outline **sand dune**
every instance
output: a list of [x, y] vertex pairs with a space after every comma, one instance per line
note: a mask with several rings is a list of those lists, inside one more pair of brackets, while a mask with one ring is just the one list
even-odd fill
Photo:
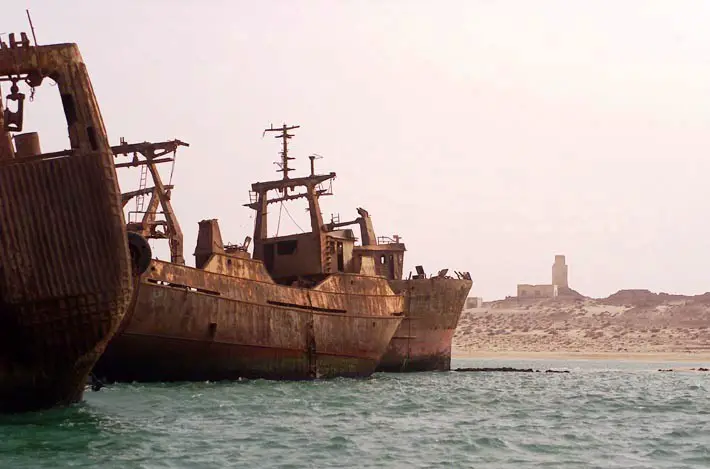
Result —
[[512, 298], [486, 303], [480, 308], [464, 310], [454, 340], [454, 352], [461, 354], [487, 354], [505, 352], [521, 352], [579, 354], [677, 354], [710, 355], [710, 294], [689, 297], [685, 296], [652, 293], [646, 290], [622, 290], [602, 300], [582, 297], [562, 297], [546, 299], [524, 299]]

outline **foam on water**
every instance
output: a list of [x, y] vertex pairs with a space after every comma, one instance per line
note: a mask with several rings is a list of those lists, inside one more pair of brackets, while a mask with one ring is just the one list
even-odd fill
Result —
[[271, 382], [260, 380], [229, 383], [140, 384], [112, 385], [98, 392], [87, 392], [86, 401], [76, 406], [28, 415], [0, 417], [0, 468], [100, 467], [105, 468], [203, 468], [236, 467], [284, 468], [318, 467], [486, 467], [504, 468], [541, 467], [580, 468], [600, 467], [705, 468], [710, 466], [710, 411], [707, 406], [710, 373], [661, 373], [654, 370], [675, 366], [667, 363], [459, 360], [453, 366], [512, 366], [537, 369], [564, 368], [574, 371], [569, 374], [523, 373], [451, 373], [379, 374], [364, 380], [339, 379], [315, 382]]

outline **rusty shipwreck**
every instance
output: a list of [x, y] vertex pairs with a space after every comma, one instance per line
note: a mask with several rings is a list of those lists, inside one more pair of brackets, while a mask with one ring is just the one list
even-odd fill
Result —
[[372, 221], [368, 211], [358, 207], [358, 217], [351, 221], [341, 222], [337, 219], [328, 224], [328, 229], [353, 225], [359, 225], [361, 234], [361, 244], [354, 248], [353, 254], [357, 263], [362, 259], [368, 259], [374, 266], [377, 274], [387, 278], [392, 289], [405, 296], [404, 317], [378, 367], [378, 371], [398, 372], [417, 371], [448, 371], [450, 368], [452, 340], [467, 297], [473, 283], [468, 272], [454, 272], [456, 277], [448, 276], [448, 269], [442, 270], [435, 275], [427, 276], [421, 266], [416, 266], [417, 274], [404, 279], [403, 273], [405, 246], [400, 237], [396, 235], [389, 237], [376, 237]]
[[[325, 184], [335, 179], [335, 173], [315, 174], [312, 157], [310, 175], [290, 178], [288, 142], [295, 127], [285, 126], [267, 131], [277, 131], [283, 143], [280, 165], [283, 178], [252, 184], [250, 207], [255, 211], [253, 258], [247, 251], [252, 238], [239, 245], [224, 245], [216, 219], [200, 221], [195, 256], [195, 268], [184, 265], [182, 233], [170, 202], [171, 184], [164, 184], [156, 164], [173, 159], [160, 156], [177, 149], [180, 142], [147, 143], [126, 147], [124, 152], [135, 155], [129, 164], [143, 167], [139, 189], [125, 193], [124, 200], [151, 195], [147, 207], [137, 203], [138, 218], [128, 224], [128, 229], [145, 237], [169, 240], [171, 262], [153, 260], [139, 283], [136, 303], [95, 368], [95, 376], [106, 381], [152, 381], [217, 380], [241, 378], [304, 379], [335, 377], [364, 377], [374, 372], [402, 320], [404, 296], [394, 292], [387, 279], [376, 274], [373, 261], [354, 259], [355, 237], [352, 230], [331, 229], [322, 220], [319, 198], [333, 193]], [[311, 231], [285, 236], [268, 236], [267, 209], [271, 204], [283, 204], [298, 199], [307, 199]], [[154, 187], [147, 187], [148, 176], [154, 181]]]
[[[132, 297], [134, 273], [130, 257], [117, 177], [103, 122], [86, 67], [76, 44], [32, 45], [23, 32], [19, 38], [10, 33], [8, 43], [0, 41], [0, 84], [5, 84], [10, 93], [0, 100], [0, 331], [0, 412], [30, 411], [75, 402], [81, 398], [89, 372], [120, 323]], [[32, 102], [37, 86], [56, 83], [66, 119], [70, 149], [53, 153], [41, 153], [37, 132], [23, 133], [26, 89]]]

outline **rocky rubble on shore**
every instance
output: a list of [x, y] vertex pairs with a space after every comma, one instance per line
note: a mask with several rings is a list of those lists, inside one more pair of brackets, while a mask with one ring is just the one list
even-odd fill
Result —
[[508, 298], [504, 300], [483, 303], [482, 307], [465, 310], [460, 319], [453, 345], [455, 349], [470, 352], [477, 351], [565, 352], [710, 352], [710, 293], [693, 296], [674, 295], [663, 293], [656, 294], [647, 290], [622, 290], [602, 299], [594, 299], [581, 296], [540, 299]]

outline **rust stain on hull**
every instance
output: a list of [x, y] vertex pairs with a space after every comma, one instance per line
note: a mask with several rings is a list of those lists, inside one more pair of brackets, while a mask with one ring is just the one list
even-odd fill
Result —
[[[70, 44], [33, 47], [26, 43], [15, 43], [12, 36], [10, 47], [0, 43], [0, 76], [25, 79], [37, 87], [44, 77], [50, 76], [56, 81], [65, 106], [71, 149], [59, 156], [22, 154], [20, 144], [16, 155], [2, 134], [0, 157], [0, 288], [0, 412], [30, 411], [75, 402], [81, 398], [88, 374], [122, 320], [133, 292], [131, 266], [126, 241], [126, 230], [120, 203], [117, 178], [102, 122], [87, 72], [76, 45]], [[4, 131], [22, 129], [22, 107], [16, 112], [5, 112]], [[14, 91], [7, 98], [21, 100], [22, 96]]]
[[451, 342], [468, 294], [473, 284], [470, 273], [454, 271], [456, 278], [447, 275], [449, 269], [443, 269], [433, 276], [427, 276], [423, 266], [416, 266], [416, 275], [403, 279], [404, 254], [406, 249], [400, 235], [377, 237], [369, 214], [366, 209], [358, 208], [359, 218], [344, 224], [359, 224], [361, 229], [362, 245], [354, 248], [359, 262], [364, 262], [368, 258], [372, 259], [376, 273], [388, 279], [393, 290], [405, 296], [404, 320], [400, 325], [377, 369], [391, 372], [448, 370], [450, 368]]
[[[355, 262], [353, 251], [356, 239], [352, 231], [323, 223], [319, 199], [333, 193], [324, 185], [335, 178], [335, 173], [316, 174], [312, 155], [310, 176], [289, 177], [288, 141], [299, 126], [284, 126], [270, 129], [265, 132], [278, 132], [282, 145], [280, 169], [282, 179], [253, 183], [248, 206], [256, 211], [253, 238], [247, 237], [242, 245], [224, 245], [216, 219], [200, 221], [195, 256], [196, 268], [186, 267], [183, 253], [182, 232], [170, 202], [170, 184], [164, 185], [156, 164], [175, 160], [162, 157], [186, 143], [178, 141], [157, 143], [125, 144], [115, 148], [117, 155], [135, 155], [131, 162], [117, 163], [117, 167], [140, 165], [145, 168], [137, 190], [124, 193], [124, 202], [147, 193], [153, 194], [142, 218], [128, 226], [138, 236], [169, 240], [172, 262], [147, 259], [151, 266], [142, 277], [134, 306], [95, 368], [96, 377], [110, 381], [218, 380], [239, 378], [308, 379], [342, 376], [368, 376], [374, 371], [402, 319], [405, 297], [393, 291], [386, 278], [376, 275], [373, 262]], [[288, 202], [304, 198], [309, 205], [310, 232], [280, 236], [268, 236], [268, 205]], [[253, 259], [247, 252], [253, 239]], [[155, 187], [147, 188], [148, 173]]]
[[208, 271], [156, 261], [142, 279], [135, 308], [127, 317], [125, 327], [112, 341], [95, 368], [95, 375], [108, 381], [155, 381], [235, 379], [239, 377], [277, 379], [308, 379], [341, 376], [368, 376], [374, 371], [402, 319], [403, 297], [393, 292], [384, 278], [347, 274], [334, 274], [312, 289], [292, 287], [275, 284], [260, 261], [214, 256]]
[[405, 317], [395, 334], [377, 369], [381, 371], [397, 372], [416, 371], [446, 371], [450, 369], [452, 339], [467, 297], [472, 285], [471, 279], [435, 278], [425, 279], [395, 280], [390, 282], [395, 292], [403, 292], [405, 296]]
[[[112, 197], [106, 187], [100, 155], [83, 155], [60, 160], [0, 167], [0, 197], [3, 203], [0, 209], [0, 245], [3, 255], [0, 271], [0, 404], [0, 410], [20, 410], [45, 407], [77, 401], [81, 396], [86, 377], [121, 320], [131, 295], [128, 261], [120, 215], [110, 211]], [[107, 266], [98, 270], [97, 265]]]
[[379, 362], [374, 358], [320, 354], [315, 356], [318, 366], [318, 376], [311, 375], [311, 359], [304, 350], [283, 349], [276, 347], [197, 341], [193, 341], [172, 337], [143, 336], [126, 333], [114, 340], [96, 371], [97, 376], [101, 376], [106, 367], [110, 367], [106, 376], [107, 380], [128, 382], [230, 380], [241, 378], [257, 378], [279, 380], [306, 380], [318, 377], [359, 377], [371, 375]]

